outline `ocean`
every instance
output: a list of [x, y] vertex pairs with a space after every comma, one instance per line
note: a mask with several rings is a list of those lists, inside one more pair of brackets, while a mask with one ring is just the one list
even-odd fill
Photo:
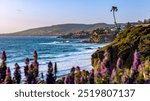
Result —
[[[4, 36], [0, 36], [0, 55], [4, 49], [5, 50], [7, 57], [7, 67], [11, 67], [10, 68], [13, 76], [14, 66], [14, 64], [17, 63], [20, 65], [21, 69], [22, 75], [24, 75], [24, 60], [27, 56], [30, 60], [31, 63], [33, 60], [32, 55], [34, 50], [36, 50], [38, 54], [39, 69], [40, 73], [44, 73], [45, 76], [48, 68], [47, 65], [49, 61], [54, 62], [52, 63], [57, 62], [58, 70], [57, 76], [60, 76], [65, 75], [70, 72], [70, 68], [78, 66], [80, 66], [82, 71], [84, 69], [88, 70], [92, 68], [91, 63], [91, 55], [96, 51], [98, 47], [102, 47], [106, 45], [107, 44], [102, 44], [82, 43], [78, 43], [82, 40], [80, 39], [65, 39], [52, 37], [44, 36], [32, 37], [34, 36], [14, 36], [8, 37]], [[1, 59], [0, 62], [1, 64]]]

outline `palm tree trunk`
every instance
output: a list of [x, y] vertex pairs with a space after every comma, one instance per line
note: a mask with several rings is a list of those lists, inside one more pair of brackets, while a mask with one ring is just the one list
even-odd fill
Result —
[[118, 28], [115, 16], [115, 12], [113, 11], [114, 22], [117, 28]]

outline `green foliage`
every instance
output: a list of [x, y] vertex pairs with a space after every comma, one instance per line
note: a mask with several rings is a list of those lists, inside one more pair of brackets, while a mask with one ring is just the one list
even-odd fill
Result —
[[92, 59], [96, 57], [93, 56], [100, 57], [101, 57], [100, 54], [106, 50], [110, 50], [111, 58], [112, 58], [111, 63], [112, 67], [113, 66], [115, 65], [115, 61], [116, 61], [118, 57], [122, 57], [124, 61], [125, 66], [130, 67], [132, 64], [133, 54], [135, 50], [138, 50], [142, 55], [141, 59], [143, 60], [148, 59], [150, 59], [150, 25], [144, 26], [146, 25], [142, 25], [140, 26], [136, 26], [127, 28], [121, 32], [120, 33], [111, 44], [105, 47], [100, 49], [93, 54], [95, 55], [92, 55]]

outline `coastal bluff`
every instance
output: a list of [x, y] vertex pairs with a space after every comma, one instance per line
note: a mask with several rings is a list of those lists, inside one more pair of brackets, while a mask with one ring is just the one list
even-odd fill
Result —
[[119, 56], [120, 57], [123, 59], [124, 68], [125, 67], [127, 68], [132, 66], [133, 56], [135, 50], [139, 51], [141, 55], [141, 60], [145, 61], [146, 60], [150, 60], [150, 24], [147, 25], [138, 25], [130, 27], [125, 29], [121, 32], [117, 36], [113, 42], [112, 42], [108, 45], [102, 48], [99, 48], [96, 52], [92, 54], [91, 58], [92, 66], [95, 67], [99, 60], [104, 58], [103, 53], [104, 55], [105, 50], [108, 50], [110, 54], [111, 59], [110, 60], [111, 67], [115, 67], [116, 62]]

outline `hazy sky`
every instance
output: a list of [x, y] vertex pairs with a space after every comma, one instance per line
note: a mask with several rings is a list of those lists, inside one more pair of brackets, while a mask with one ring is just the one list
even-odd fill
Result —
[[131, 22], [139, 20], [142, 20], [146, 18], [150, 18], [150, 0], [0, 0], [0, 33], [14, 32], [17, 31], [24, 30], [30, 28], [38, 27], [43, 26], [47, 26], [59, 24], [70, 23], [83, 23], [87, 24], [104, 22], [107, 23], [113, 23], [113, 19], [112, 14], [110, 10], [113, 5], [118, 7], [119, 11], [116, 13], [117, 21], [120, 22]]

